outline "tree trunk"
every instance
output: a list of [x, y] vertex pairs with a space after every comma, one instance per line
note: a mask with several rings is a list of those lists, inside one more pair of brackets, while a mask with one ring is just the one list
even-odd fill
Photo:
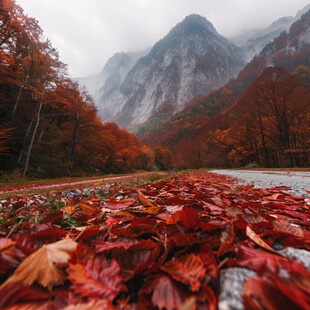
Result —
[[77, 135], [79, 124], [79, 113], [77, 113], [76, 117], [76, 121], [75, 126], [73, 132], [71, 146], [69, 157], [68, 163], [69, 165], [68, 169], [71, 170], [73, 166], [73, 158], [75, 149], [77, 142]]
[[24, 85], [23, 85], [21, 85], [19, 89], [17, 98], [16, 99], [12, 114], [12, 119], [14, 119], [16, 113], [17, 107], [19, 103], [22, 92], [24, 88], [24, 86], [26, 84], [27, 84], [30, 74], [31, 69], [31, 65], [28, 69], [26, 77], [24, 83]]
[[26, 142], [27, 139], [31, 129], [33, 123], [33, 119], [32, 118], [28, 126], [26, 133], [24, 137], [22, 146], [19, 154], [18, 161], [17, 163], [20, 164], [22, 160], [24, 149]]
[[42, 107], [43, 100], [43, 96], [42, 96], [37, 108], [36, 118], [36, 122], [32, 136], [28, 150], [27, 155], [26, 161], [23, 173], [23, 177], [25, 177], [27, 173], [29, 164], [29, 161], [33, 145], [37, 131], [39, 126], [40, 120], [40, 115]]

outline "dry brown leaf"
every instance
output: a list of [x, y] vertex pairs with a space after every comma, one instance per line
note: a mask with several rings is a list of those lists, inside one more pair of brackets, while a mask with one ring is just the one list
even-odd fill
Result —
[[246, 228], [246, 235], [253, 241], [260, 246], [270, 251], [277, 253], [277, 251], [276, 251], [272, 248], [264, 241], [248, 226]]
[[9, 283], [14, 283], [21, 282], [28, 286], [32, 285], [37, 280], [43, 287], [47, 287], [50, 291], [54, 284], [62, 284], [66, 278], [64, 270], [62, 269], [68, 267], [68, 261], [70, 257], [70, 253], [76, 249], [77, 243], [68, 238], [54, 243], [42, 246], [41, 248], [26, 258], [19, 266], [11, 277], [7, 281], [3, 283], [1, 288]]
[[153, 207], [149, 207], [141, 212], [142, 213], [153, 215], [156, 215], [162, 212], [163, 208], [164, 207], [155, 206]]
[[71, 205], [67, 206], [66, 206], [59, 209], [60, 210], [69, 215], [73, 214], [75, 212], [76, 208], [75, 206]]
[[150, 202], [141, 192], [142, 191], [137, 190], [138, 195], [139, 199], [139, 200], [143, 206], [148, 207], [155, 207], [155, 205]]

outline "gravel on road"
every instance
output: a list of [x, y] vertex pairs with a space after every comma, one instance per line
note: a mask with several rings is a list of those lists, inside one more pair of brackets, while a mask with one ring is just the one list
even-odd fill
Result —
[[211, 172], [218, 173], [216, 174], [226, 175], [237, 178], [244, 181], [244, 183], [260, 188], [270, 188], [282, 186], [286, 186], [291, 188], [291, 191], [287, 191], [294, 195], [304, 197], [310, 197], [309, 190], [310, 192], [310, 172], [306, 171], [268, 171], [246, 170], [226, 170], [212, 170]]

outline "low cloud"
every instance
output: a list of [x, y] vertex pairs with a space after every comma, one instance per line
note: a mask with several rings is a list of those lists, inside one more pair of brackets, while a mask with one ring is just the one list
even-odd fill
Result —
[[69, 71], [72, 76], [86, 76], [100, 72], [109, 57], [119, 51], [136, 51], [148, 48], [165, 35], [177, 23], [189, 14], [196, 13], [204, 16], [213, 23], [218, 32], [225, 36], [230, 37], [246, 30], [268, 26], [273, 21], [284, 16], [293, 16], [300, 9], [307, 5], [309, 0], [253, 0], [161, 0], [43, 0], [16, 0], [22, 6], [27, 14], [38, 19], [45, 34], [59, 51], [62, 60], [69, 65]]

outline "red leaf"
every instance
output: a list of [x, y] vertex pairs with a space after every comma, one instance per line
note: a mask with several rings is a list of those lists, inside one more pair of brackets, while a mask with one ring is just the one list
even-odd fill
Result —
[[129, 207], [130, 206], [122, 201], [120, 201], [113, 197], [109, 197], [109, 199], [105, 202], [104, 207], [108, 209], [115, 210], [127, 210]]
[[118, 242], [112, 242], [98, 241], [94, 241], [93, 244], [94, 244], [96, 249], [96, 253], [100, 253], [117, 249], [118, 250], [122, 250], [122, 252], [130, 248], [133, 244], [134, 243]]
[[281, 232], [287, 233], [292, 235], [296, 237], [304, 237], [304, 232], [302, 228], [298, 226], [294, 226], [287, 221], [285, 220], [277, 219], [273, 221], [273, 225], [275, 229]]
[[218, 269], [217, 265], [216, 260], [212, 251], [209, 245], [208, 244], [204, 244], [199, 251], [199, 252], [194, 253], [196, 254], [200, 257], [203, 263], [206, 268], [206, 274], [214, 278], [217, 278], [218, 273]]
[[231, 222], [225, 229], [222, 233], [221, 238], [221, 245], [218, 251], [217, 256], [218, 258], [223, 255], [231, 251], [232, 251], [233, 248], [232, 248], [235, 235], [234, 228], [234, 226]]
[[52, 224], [57, 222], [63, 218], [63, 212], [59, 210], [52, 212], [45, 216], [41, 221], [42, 224], [49, 223], [51, 223]]
[[128, 227], [122, 228], [112, 228], [111, 231], [114, 234], [118, 236], [133, 237], [133, 238], [138, 237], [142, 235], [149, 234], [154, 234], [157, 232], [156, 225], [156, 221], [155, 219], [151, 219], [147, 217], [143, 217], [143, 218], [138, 219], [131, 222], [131, 223]]
[[183, 207], [183, 209], [177, 213], [179, 217], [180, 221], [188, 232], [190, 230], [195, 230], [199, 229], [200, 219], [196, 209], [195, 209], [191, 207]]
[[177, 259], [173, 259], [165, 264], [165, 265], [160, 268], [171, 275], [174, 279], [183, 283], [190, 286], [191, 290], [194, 292], [198, 291], [201, 285], [202, 278], [203, 278], [206, 272], [206, 268], [205, 268], [203, 263], [199, 256], [191, 253]]
[[273, 282], [274, 285], [281, 290], [283, 294], [297, 305], [303, 309], [307, 309], [310, 305], [310, 297], [304, 292], [294, 283], [293, 282], [283, 278], [279, 279], [272, 275], [268, 277], [269, 280]]
[[265, 309], [271, 310], [286, 309], [296, 309], [296, 305], [292, 302], [286, 296], [282, 294], [281, 290], [271, 283], [263, 279], [257, 278], [252, 279], [248, 279], [245, 283], [244, 290], [244, 296], [243, 296], [245, 308], [248, 309], [258, 310]]
[[40, 230], [42, 231], [36, 232], [33, 236], [36, 238], [43, 238], [55, 240], [62, 239], [66, 237], [67, 233], [67, 232], [59, 228], [49, 228], [51, 229]]
[[146, 271], [150, 267], [152, 267], [152, 263], [156, 261], [159, 256], [161, 251], [161, 247], [156, 243], [149, 239], [140, 242], [133, 245], [123, 254], [119, 255], [120, 258], [118, 260], [122, 268], [127, 270], [134, 271], [135, 274], [139, 274]]
[[262, 247], [272, 252], [277, 252], [274, 250], [264, 241], [248, 226], [247, 225], [246, 231], [246, 235], [257, 244]]
[[49, 294], [43, 291], [34, 290], [34, 289], [27, 287], [20, 283], [9, 283], [9, 284], [5, 286], [0, 289], [0, 307], [1, 309], [7, 307], [11, 306], [19, 302], [32, 301], [44, 300], [49, 298]]
[[293, 271], [302, 273], [307, 271], [305, 267], [300, 263], [294, 260], [286, 258], [260, 250], [250, 248], [243, 245], [238, 245], [235, 250], [236, 254], [236, 258], [234, 261], [230, 261], [230, 266], [239, 266], [251, 269], [262, 275], [275, 274], [279, 274], [280, 268], [281, 266], [288, 272], [293, 272]]
[[96, 257], [92, 260], [88, 260], [82, 264], [79, 263], [75, 264], [70, 263], [68, 269], [68, 277], [72, 284], [71, 287], [75, 292], [82, 295], [82, 296], [89, 297], [106, 299], [112, 302], [119, 293], [128, 291], [123, 283], [123, 279], [120, 275], [120, 268], [118, 264], [115, 260], [109, 261], [105, 258], [100, 257]]
[[184, 299], [181, 292], [177, 287], [174, 282], [169, 276], [163, 275], [158, 279], [153, 291], [152, 300], [153, 304], [159, 308], [157, 309], [165, 309], [170, 310], [179, 309], [182, 304], [183, 304], [184, 300]]
[[136, 190], [138, 194], [139, 200], [142, 205], [146, 207], [155, 207], [155, 205], [148, 200], [142, 193], [140, 190]]
[[84, 229], [75, 240], [79, 241], [82, 240], [88, 240], [96, 236], [102, 232], [102, 228], [101, 228], [97, 226], [89, 226]]

